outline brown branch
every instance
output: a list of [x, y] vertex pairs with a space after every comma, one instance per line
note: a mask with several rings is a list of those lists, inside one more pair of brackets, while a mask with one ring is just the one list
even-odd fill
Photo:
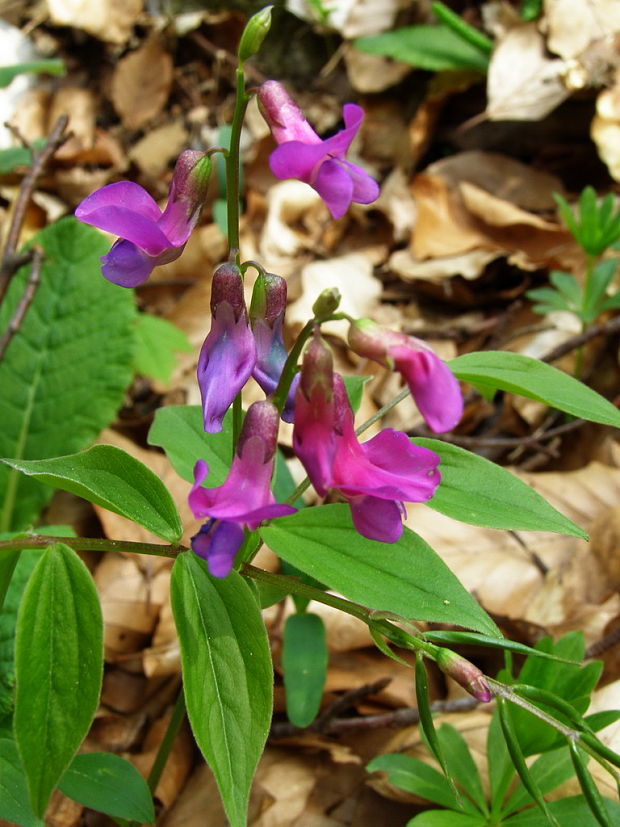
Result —
[[25, 288], [6, 329], [0, 338], [0, 362], [4, 357], [5, 353], [11, 340], [18, 330], [22, 323], [28, 309], [33, 301], [36, 290], [40, 283], [40, 273], [43, 260], [43, 252], [38, 249], [34, 249], [31, 256], [32, 260], [31, 270], [28, 276]]
[[68, 115], [61, 115], [56, 122], [45, 144], [39, 153], [33, 154], [33, 163], [20, 185], [20, 191], [14, 206], [12, 217], [0, 265], [0, 304], [4, 299], [11, 279], [19, 266], [20, 256], [16, 256], [16, 251], [25, 218], [27, 208], [38, 179], [55, 152], [69, 137], [65, 132], [68, 121]]
[[620, 332], [620, 314], [602, 323], [590, 327], [585, 331], [570, 338], [552, 350], [540, 359], [544, 362], [552, 362], [571, 352], [594, 338], [604, 335], [612, 335]]
[[[330, 719], [326, 724], [319, 725], [322, 717], [306, 728], [299, 728], [287, 722], [279, 722], [272, 725], [270, 737], [277, 739], [297, 736], [307, 732], [318, 732], [322, 734], [335, 734], [346, 731], [376, 729], [385, 727], [396, 728], [410, 726], [419, 723], [419, 712], [416, 707], [398, 709], [387, 713], [373, 715]], [[465, 697], [452, 700], [434, 702], [430, 708], [432, 712], [465, 712], [474, 708], [480, 703], [474, 697]]]
[[550, 429], [543, 433], [529, 435], [521, 437], [482, 437], [451, 434], [441, 436], [441, 440], [466, 447], [493, 447], [504, 448], [528, 446], [533, 445], [544, 451], [547, 449], [539, 443], [576, 429], [585, 424], [585, 420], [580, 419]]

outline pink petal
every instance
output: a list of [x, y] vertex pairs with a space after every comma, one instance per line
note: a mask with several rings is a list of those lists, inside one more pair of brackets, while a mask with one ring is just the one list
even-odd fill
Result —
[[133, 288], [146, 281], [157, 263], [157, 259], [149, 256], [131, 242], [119, 239], [113, 245], [108, 253], [101, 258], [101, 267], [103, 276], [110, 282], [128, 288]]
[[448, 431], [455, 427], [463, 414], [463, 400], [458, 382], [446, 364], [433, 352], [425, 350], [414, 351], [408, 346], [395, 346], [389, 347], [389, 354], [394, 360], [395, 367], [405, 378], [415, 402], [428, 425], [435, 432]]
[[311, 183], [316, 166], [326, 155], [324, 148], [324, 142], [317, 144], [308, 144], [298, 141], [290, 141], [279, 145], [272, 153], [269, 160], [269, 164], [273, 174], [280, 179], [296, 178], [307, 183]]
[[151, 196], [141, 186], [127, 180], [107, 185], [97, 190], [82, 201], [75, 211], [76, 218], [89, 224], [88, 216], [99, 209], [110, 207], [118, 207], [127, 209], [134, 213], [156, 222], [161, 218], [161, 211]]
[[363, 204], [368, 204], [374, 202], [378, 197], [380, 193], [380, 189], [378, 183], [361, 168], [347, 161], [341, 161], [341, 163], [348, 173], [353, 183], [352, 201]]
[[114, 234], [134, 244], [144, 250], [148, 255], [157, 256], [173, 245], [160, 228], [156, 222], [123, 206], [116, 205], [114, 206], [105, 206], [91, 211], [87, 214], [76, 215], [82, 222]]
[[344, 158], [364, 118], [364, 113], [363, 108], [355, 104], [346, 104], [343, 108], [343, 114], [345, 125], [345, 129], [341, 130], [331, 137], [323, 141], [324, 153], [340, 158]]
[[363, 536], [369, 539], [387, 543], [394, 543], [400, 538], [403, 530], [401, 504], [393, 501], [378, 499], [372, 496], [355, 497], [349, 501], [352, 519], [356, 530]]

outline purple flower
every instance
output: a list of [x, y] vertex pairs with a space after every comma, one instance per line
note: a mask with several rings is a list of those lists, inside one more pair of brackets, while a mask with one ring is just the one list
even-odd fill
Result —
[[358, 532], [367, 538], [392, 543], [402, 535], [402, 517], [406, 515], [404, 502], [424, 502], [432, 497], [440, 481], [440, 475], [437, 469], [440, 459], [433, 451], [413, 445], [404, 433], [387, 428], [365, 443], [360, 443], [355, 435], [353, 414], [341, 376], [334, 374], [334, 403], [336, 418], [336, 451], [332, 466], [330, 487], [337, 488], [349, 504], [354, 525]]
[[198, 361], [197, 376], [202, 398], [204, 428], [207, 433], [216, 433], [222, 430], [222, 420], [226, 412], [251, 375], [256, 362], [256, 343], [248, 324], [241, 273], [236, 265], [227, 263], [219, 266], [213, 275], [211, 299], [212, 322], [210, 330], [203, 344]]
[[[287, 284], [285, 279], [275, 274], [265, 273], [258, 276], [254, 287], [250, 311], [250, 323], [256, 344], [257, 357], [252, 375], [267, 395], [272, 394], [278, 385], [288, 354], [284, 345], [282, 330], [287, 298]], [[291, 384], [282, 416], [283, 420], [290, 423], [293, 419], [295, 393], [300, 377], [296, 375]]]
[[313, 187], [325, 202], [333, 217], [338, 218], [343, 216], [352, 202], [367, 204], [373, 202], [379, 196], [379, 185], [363, 169], [347, 161], [345, 156], [362, 122], [364, 115], [362, 108], [354, 104], [344, 104], [343, 117], [345, 128], [329, 138], [322, 140], [304, 118], [302, 113], [281, 84], [276, 81], [267, 81], [258, 89], [258, 99], [261, 110], [279, 146], [275, 149], [270, 158], [270, 168], [277, 178], [297, 178]]
[[189, 496], [189, 504], [195, 518], [209, 518], [191, 542], [192, 549], [207, 561], [210, 573], [218, 577], [224, 577], [230, 572], [237, 552], [243, 540], [243, 526], [253, 531], [264, 520], [293, 513], [296, 509], [291, 506], [276, 503], [270, 488], [276, 447], [279, 417], [277, 410], [270, 402], [255, 402], [249, 409], [246, 415], [235, 455], [226, 480], [222, 485], [211, 489], [205, 489], [201, 485], [208, 474], [208, 465], [200, 459], [193, 468], [195, 481]]
[[305, 350], [299, 384], [296, 393], [293, 438], [293, 449], [303, 464], [312, 483], [319, 495], [324, 496], [330, 483], [332, 465], [336, 449], [333, 395], [333, 362], [331, 352], [320, 335], [319, 329], [315, 328], [314, 337]]
[[357, 353], [398, 371], [402, 374], [421, 413], [430, 428], [435, 432], [450, 431], [459, 421], [463, 412], [463, 401], [458, 381], [444, 362], [422, 340], [406, 334], [385, 329], [368, 319], [358, 319], [351, 325], [348, 337], [349, 345]]
[[81, 221], [119, 236], [108, 253], [101, 259], [103, 277], [114, 283], [126, 287], [134, 287], [146, 281], [154, 267], [173, 261], [180, 256], [188, 239], [198, 220], [208, 183], [211, 167], [211, 160], [201, 152], [186, 150], [178, 157], [170, 186], [167, 205], [163, 213], [153, 199], [143, 188], [132, 182], [124, 181], [107, 185], [91, 194], [76, 208], [75, 215]]

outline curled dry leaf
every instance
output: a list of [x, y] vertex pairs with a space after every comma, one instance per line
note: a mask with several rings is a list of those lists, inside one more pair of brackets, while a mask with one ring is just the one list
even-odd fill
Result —
[[124, 125], [130, 129], [138, 129], [161, 112], [169, 96], [173, 77], [173, 60], [158, 37], [153, 35], [138, 49], [125, 56], [116, 64], [112, 80], [111, 93], [112, 102]]
[[142, 0], [99, 0], [95, 3], [84, 0], [48, 0], [47, 5], [52, 22], [56, 25], [67, 26], [83, 30], [106, 42], [121, 44], [128, 40], [138, 19], [142, 12]]
[[299, 229], [304, 226], [303, 218], [309, 211], [322, 208], [320, 196], [310, 187], [304, 183], [291, 178], [273, 185], [270, 189], [267, 198], [268, 210], [260, 240], [260, 254], [263, 258], [268, 269], [282, 273], [288, 261], [313, 244], [309, 234], [304, 233]]
[[354, 89], [363, 94], [374, 94], [385, 90], [397, 84], [408, 74], [412, 71], [411, 65], [378, 55], [363, 53], [349, 44], [344, 45], [344, 59], [347, 71], [347, 75]]
[[596, 113], [591, 125], [591, 136], [596, 145], [599, 155], [607, 166], [610, 174], [616, 181], [620, 181], [620, 71], [617, 71], [615, 79], [615, 83], [611, 88], [603, 90], [598, 96], [596, 106]]
[[620, 30], [620, 5], [614, 0], [545, 0], [545, 13], [544, 22], [547, 35], [547, 45], [550, 51], [566, 59], [579, 57], [593, 42], [612, 35]]
[[287, 0], [286, 5], [287, 9], [297, 16], [309, 21], [326, 23], [331, 28], [336, 30], [346, 39], [376, 34], [392, 27], [398, 11], [408, 5], [408, 0], [384, 0], [380, 3], [370, 0], [325, 0], [320, 5], [327, 13], [327, 20], [322, 20], [317, 13], [317, 4], [309, 0]]
[[563, 81], [566, 65], [562, 60], [549, 58], [546, 52], [545, 41], [534, 23], [512, 27], [498, 43], [492, 55], [487, 77], [487, 103], [486, 114], [490, 120], [541, 120], [570, 95]]

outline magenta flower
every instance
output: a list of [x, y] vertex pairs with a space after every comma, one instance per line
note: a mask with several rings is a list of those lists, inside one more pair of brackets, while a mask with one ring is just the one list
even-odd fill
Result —
[[275, 176], [282, 179], [297, 178], [313, 187], [323, 199], [334, 218], [339, 218], [344, 215], [352, 202], [367, 204], [373, 202], [379, 196], [379, 185], [363, 169], [347, 161], [345, 156], [362, 123], [364, 115], [362, 108], [354, 104], [345, 104], [343, 108], [344, 129], [323, 141], [304, 118], [302, 113], [281, 84], [276, 81], [266, 81], [258, 90], [259, 105], [275, 139], [279, 145], [270, 156], [270, 168]]
[[91, 194], [76, 208], [75, 215], [80, 221], [120, 236], [108, 253], [101, 258], [102, 274], [110, 281], [125, 287], [134, 287], [147, 280], [154, 267], [173, 261], [180, 256], [188, 239], [198, 220], [208, 183], [211, 167], [211, 160], [201, 152], [186, 150], [178, 157], [170, 186], [167, 204], [163, 213], [153, 199], [143, 188], [133, 182], [123, 181], [107, 185]]
[[353, 414], [341, 376], [334, 374], [334, 404], [336, 419], [336, 453], [333, 461], [330, 487], [337, 488], [349, 504], [354, 525], [359, 533], [370, 539], [391, 543], [397, 541], [402, 533], [402, 517], [406, 515], [404, 502], [424, 502], [432, 497], [440, 481], [440, 475], [437, 469], [440, 459], [438, 455], [427, 449], [413, 445], [405, 433], [386, 428], [365, 443], [360, 443], [355, 435]]
[[[288, 354], [284, 345], [282, 328], [286, 308], [287, 292], [287, 284], [285, 279], [275, 274], [268, 273], [259, 275], [254, 287], [250, 311], [250, 323], [256, 344], [257, 356], [252, 375], [267, 395], [272, 394], [278, 385]], [[300, 376], [296, 375], [291, 384], [281, 418], [288, 423], [293, 421], [294, 402], [296, 390]]]
[[405, 380], [420, 412], [433, 432], [450, 431], [459, 421], [463, 412], [463, 400], [458, 381], [444, 362], [421, 340], [403, 333], [384, 329], [369, 319], [360, 319], [352, 323], [348, 335], [349, 344], [355, 352], [400, 372]]
[[269, 401], [255, 403], [248, 409], [238, 443], [237, 450], [226, 480], [222, 485], [211, 489], [205, 489], [201, 485], [208, 474], [208, 466], [202, 459], [196, 463], [194, 470], [194, 484], [188, 498], [190, 507], [195, 517], [209, 519], [191, 540], [192, 549], [207, 561], [211, 575], [224, 578], [230, 571], [243, 538], [243, 526], [253, 531], [264, 520], [293, 513], [296, 509], [291, 506], [276, 503], [270, 488], [271, 477], [273, 473], [279, 418], [278, 411]]
[[333, 362], [331, 352], [320, 335], [320, 331], [317, 327], [314, 332], [314, 338], [305, 350], [299, 384], [296, 392], [293, 437], [293, 450], [304, 466], [309, 478], [319, 495], [324, 496], [330, 483], [332, 465], [336, 449], [335, 423], [333, 395]]
[[202, 398], [204, 428], [207, 433], [216, 433], [222, 430], [222, 420], [226, 412], [251, 375], [256, 362], [256, 343], [249, 326], [240, 269], [233, 264], [227, 263], [219, 266], [213, 275], [211, 299], [212, 322], [210, 330], [203, 344], [198, 361], [197, 376]]

